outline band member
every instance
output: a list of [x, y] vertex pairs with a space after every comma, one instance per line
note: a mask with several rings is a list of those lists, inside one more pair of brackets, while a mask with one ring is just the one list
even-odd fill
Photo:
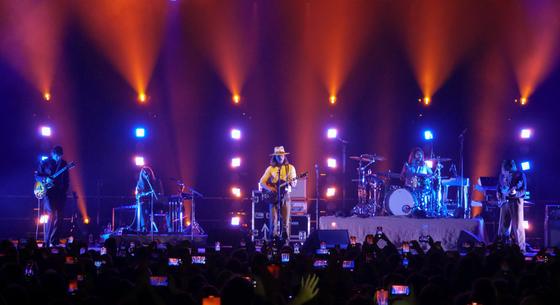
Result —
[[38, 169], [35, 174], [35, 178], [37, 182], [46, 183], [53, 183], [53, 187], [47, 190], [44, 200], [44, 210], [48, 216], [48, 220], [45, 226], [45, 231], [44, 235], [45, 245], [49, 246], [58, 245], [62, 227], [63, 211], [65, 206], [69, 184], [69, 179], [68, 170], [53, 179], [50, 176], [66, 166], [67, 162], [62, 159], [64, 149], [60, 146], [56, 146], [52, 149], [50, 157], [41, 162]]
[[289, 193], [291, 192], [291, 187], [295, 187], [297, 182], [296, 177], [296, 170], [294, 166], [290, 164], [286, 156], [290, 153], [285, 152], [283, 145], [274, 148], [274, 152], [271, 156], [270, 166], [268, 166], [260, 180], [260, 184], [261, 188], [277, 195], [278, 186], [285, 182], [289, 182], [286, 187], [280, 189], [281, 200], [280, 204], [281, 208], [281, 213], [282, 223], [279, 225], [278, 216], [279, 210], [276, 202], [270, 206], [271, 224], [273, 236], [281, 236], [285, 233], [289, 238], [290, 230], [290, 210], [291, 210]]
[[405, 185], [411, 187], [416, 187], [416, 185], [410, 185], [415, 183], [411, 178], [418, 174], [422, 175], [429, 176], [433, 174], [432, 170], [426, 165], [424, 158], [424, 153], [422, 149], [417, 147], [411, 151], [409, 155], [408, 160], [404, 165], [401, 172], [401, 176], [405, 179]]
[[138, 179], [135, 192], [137, 201], [137, 214], [136, 216], [138, 220], [137, 225], [137, 231], [147, 232], [150, 228], [146, 226], [146, 222], [150, 223], [151, 210], [154, 199], [158, 199], [154, 189], [156, 185], [156, 180], [154, 172], [150, 167], [145, 166], [141, 168]]
[[525, 231], [523, 226], [524, 216], [524, 198], [527, 186], [525, 173], [517, 170], [516, 164], [514, 160], [504, 160], [501, 165], [501, 173], [499, 177], [497, 196], [500, 203], [503, 203], [500, 208], [500, 213], [498, 233], [498, 237], [502, 239], [506, 242], [510, 242], [519, 245], [520, 249], [525, 253]]

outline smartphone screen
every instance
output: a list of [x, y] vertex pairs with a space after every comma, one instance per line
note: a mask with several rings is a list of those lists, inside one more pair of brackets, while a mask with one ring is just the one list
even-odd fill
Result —
[[389, 305], [389, 295], [387, 290], [381, 289], [379, 290], [377, 290], [375, 294], [376, 302], [377, 305]]
[[100, 250], [100, 254], [102, 255], [106, 255], [107, 253], [107, 249], [105, 247], [101, 247]]
[[410, 246], [408, 242], [403, 242], [402, 247], [402, 251], [403, 255], [405, 253], [409, 253], [410, 251]]
[[74, 294], [78, 289], [78, 281], [76, 280], [70, 280], [68, 286], [68, 292], [72, 294]]
[[192, 256], [192, 264], [203, 265], [205, 265], [206, 261], [206, 257], [204, 256]]
[[171, 266], [180, 266], [182, 262], [183, 261], [179, 258], [169, 258], [168, 261], [168, 265]]
[[410, 291], [409, 286], [405, 285], [392, 285], [391, 288], [391, 295], [404, 295], [408, 296], [410, 293]]
[[355, 268], [355, 264], [354, 260], [344, 260], [342, 263], [342, 267], [343, 269], [352, 270]]
[[214, 296], [210, 296], [202, 299], [202, 305], [221, 305], [221, 301], [220, 297]]
[[65, 259], [65, 263], [71, 265], [72, 265], [77, 263], [77, 259], [76, 258], [71, 256], [67, 256]]
[[316, 259], [315, 261], [314, 259], [313, 267], [316, 269], [324, 269], [328, 267], [328, 261], [324, 259]]
[[160, 286], [168, 286], [168, 280], [167, 276], [150, 276], [150, 285], [157, 287]]
[[215, 252], [220, 252], [221, 250], [221, 246], [220, 242], [215, 242]]
[[205, 254], [206, 252], [206, 248], [198, 248], [197, 251], [198, 254]]
[[402, 263], [403, 267], [408, 268], [409, 262], [408, 258], [403, 258]]
[[322, 255], [327, 255], [329, 254], [329, 250], [327, 249], [319, 248], [321, 249], [317, 249], [316, 252], [317, 254]]
[[290, 253], [281, 253], [281, 262], [284, 263], [289, 263], [290, 261]]

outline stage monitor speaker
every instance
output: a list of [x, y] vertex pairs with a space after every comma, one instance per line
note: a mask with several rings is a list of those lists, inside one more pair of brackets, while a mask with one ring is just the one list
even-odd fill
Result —
[[560, 205], [546, 205], [545, 210], [545, 247], [560, 247]]
[[344, 249], [348, 247], [349, 241], [349, 235], [348, 230], [316, 230], [310, 234], [309, 238], [304, 242], [303, 250], [308, 253], [312, 253], [313, 252], [320, 247], [320, 242], [325, 242], [328, 249], [329, 248], [333, 248], [338, 245]]
[[476, 236], [470, 232], [469, 231], [461, 230], [460, 234], [457, 241], [457, 250], [462, 251], [466, 251], [476, 246], [477, 243], [483, 243], [483, 241], [481, 240]]

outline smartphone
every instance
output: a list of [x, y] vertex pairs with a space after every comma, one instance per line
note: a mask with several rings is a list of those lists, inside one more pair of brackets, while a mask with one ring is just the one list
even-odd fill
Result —
[[376, 304], [379, 305], [389, 305], [389, 295], [387, 290], [383, 289], [378, 289], [375, 294]]
[[383, 229], [382, 226], [378, 226], [376, 230], [376, 236], [377, 238], [381, 238], [383, 233]]
[[105, 255], [107, 254], [107, 250], [106, 247], [101, 247], [100, 250], [100, 255]]
[[76, 280], [70, 280], [68, 284], [68, 292], [71, 294], [75, 294], [78, 289], [78, 281]]
[[73, 236], [69, 236], [67, 240], [68, 244], [70, 244], [74, 242], [74, 237]]
[[26, 277], [32, 277], [34, 275], [33, 264], [34, 263], [28, 263], [25, 268], [24, 273]]
[[409, 264], [409, 262], [408, 258], [403, 258], [402, 263], [402, 264], [404, 268], [408, 268]]
[[102, 261], [95, 261], [94, 264], [97, 269], [99, 269], [102, 265]]
[[162, 287], [168, 286], [168, 280], [167, 276], [150, 276], [150, 285], [153, 286], [157, 287], [164, 286]]
[[205, 254], [206, 252], [206, 248], [198, 248], [197, 251], [198, 254]]
[[327, 246], [326, 242], [320, 242], [320, 249], [326, 249], [327, 247]]
[[403, 295], [407, 296], [410, 295], [410, 291], [409, 286], [405, 285], [392, 285], [391, 288], [391, 295]]
[[54, 254], [58, 254], [59, 252], [58, 248], [53, 247], [52, 249], [51, 247], [51, 253]]
[[316, 252], [317, 254], [322, 255], [328, 255], [329, 253], [329, 249], [320, 249], [322, 248], [316, 250]]
[[192, 264], [201, 265], [205, 265], [206, 263], [206, 257], [204, 256], [192, 256]]
[[343, 260], [342, 264], [342, 268], [347, 270], [351, 270], [352, 271], [355, 267], [355, 261], [353, 260]]
[[402, 247], [402, 251], [403, 255], [405, 253], [409, 253], [410, 251], [410, 246], [408, 242], [403, 242]]
[[300, 254], [300, 247], [299, 243], [295, 243], [294, 246], [294, 254]]
[[537, 255], [536, 258], [536, 262], [540, 264], [543, 264], [548, 262], [548, 257], [546, 256], [541, 255]]
[[290, 253], [281, 253], [281, 262], [284, 263], [289, 263], [290, 261]]
[[214, 248], [215, 252], [220, 252], [221, 250], [221, 245], [219, 241], [217, 241], [216, 243], [215, 241], [215, 246]]
[[314, 269], [324, 269], [328, 267], [328, 261], [324, 259], [315, 259], [313, 265]]
[[221, 298], [216, 296], [209, 296], [202, 299], [202, 305], [221, 305]]
[[77, 258], [71, 256], [67, 256], [65, 259], [65, 264], [72, 265], [77, 263]]
[[82, 255], [86, 253], [86, 248], [82, 247], [79, 251], [80, 255]]
[[256, 245], [255, 248], [255, 252], [260, 252], [258, 253], [262, 252], [262, 249], [260, 245]]
[[168, 261], [168, 265], [171, 266], [180, 266], [182, 264], [182, 260], [179, 258], [169, 258]]

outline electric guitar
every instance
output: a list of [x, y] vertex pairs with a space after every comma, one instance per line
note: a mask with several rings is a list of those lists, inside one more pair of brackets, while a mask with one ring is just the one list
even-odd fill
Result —
[[[263, 189], [262, 192], [262, 197], [264, 202], [266, 203], [273, 204], [277, 203], [278, 195], [278, 191], [275, 186], [272, 190]], [[308, 176], [308, 172], [305, 172], [297, 176], [292, 179], [289, 179], [286, 181], [281, 180], [280, 186], [280, 190], [282, 195], [282, 198], [285, 194], [285, 188], [291, 183], [299, 179], [304, 178]]]
[[54, 185], [54, 184], [53, 180], [66, 171], [76, 166], [76, 162], [71, 162], [56, 172], [54, 174], [47, 177], [42, 177], [41, 181], [37, 181], [34, 186], [34, 194], [37, 199], [43, 199], [46, 195], [47, 190], [51, 189]]
[[508, 188], [506, 192], [505, 188], [504, 190], [499, 190], [499, 192], [501, 192], [502, 199], [498, 200], [497, 203], [498, 208], [500, 208], [505, 204], [507, 203], [509, 198], [516, 197], [518, 189], [522, 187], [523, 185], [523, 180], [519, 180], [517, 184], [513, 186]]

